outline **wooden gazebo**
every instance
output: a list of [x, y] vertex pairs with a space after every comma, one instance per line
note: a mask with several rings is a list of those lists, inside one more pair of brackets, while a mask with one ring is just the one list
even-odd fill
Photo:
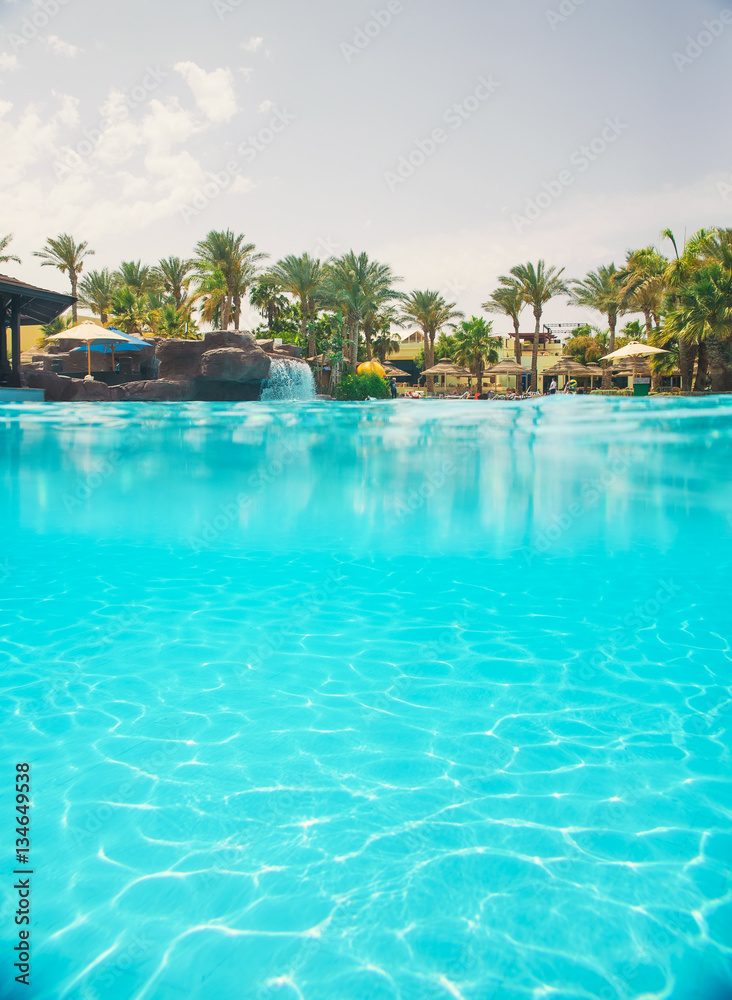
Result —
[[[0, 385], [20, 386], [21, 326], [45, 325], [53, 321], [76, 301], [73, 296], [33, 286], [4, 275], [0, 275]], [[9, 327], [11, 335], [12, 366], [9, 360], [7, 341], [7, 331]]]

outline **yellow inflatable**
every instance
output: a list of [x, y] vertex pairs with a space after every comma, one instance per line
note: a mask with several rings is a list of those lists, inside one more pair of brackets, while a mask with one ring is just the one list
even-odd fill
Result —
[[387, 377], [384, 369], [379, 362], [372, 360], [373, 361], [363, 363], [357, 367], [357, 375], [373, 373], [384, 379]]

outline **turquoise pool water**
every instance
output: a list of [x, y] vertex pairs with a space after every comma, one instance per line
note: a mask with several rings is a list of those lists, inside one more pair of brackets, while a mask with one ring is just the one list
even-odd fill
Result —
[[2, 998], [93, 1000], [540, 1000], [551, 997], [597, 1000], [721, 1000], [732, 993], [732, 817], [730, 624], [732, 403], [727, 399], [650, 401], [554, 398], [534, 404], [214, 405], [37, 405], [0, 407], [2, 742], [6, 790], [19, 760], [32, 764], [33, 987], [15, 987], [12, 980], [11, 824], [5, 823]]

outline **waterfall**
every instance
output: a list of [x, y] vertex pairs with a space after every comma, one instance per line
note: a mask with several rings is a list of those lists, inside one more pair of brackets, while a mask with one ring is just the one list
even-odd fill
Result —
[[315, 380], [312, 372], [307, 364], [300, 362], [281, 359], [273, 359], [267, 381], [263, 383], [260, 399], [267, 402], [292, 401], [305, 401], [314, 399], [316, 394]]

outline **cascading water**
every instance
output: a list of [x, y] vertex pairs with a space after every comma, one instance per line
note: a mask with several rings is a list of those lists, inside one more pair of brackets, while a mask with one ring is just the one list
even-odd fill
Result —
[[315, 399], [316, 394], [316, 388], [314, 376], [308, 365], [300, 362], [280, 359], [274, 359], [271, 364], [269, 377], [261, 393], [260, 399], [267, 402], [284, 401], [303, 401]]

